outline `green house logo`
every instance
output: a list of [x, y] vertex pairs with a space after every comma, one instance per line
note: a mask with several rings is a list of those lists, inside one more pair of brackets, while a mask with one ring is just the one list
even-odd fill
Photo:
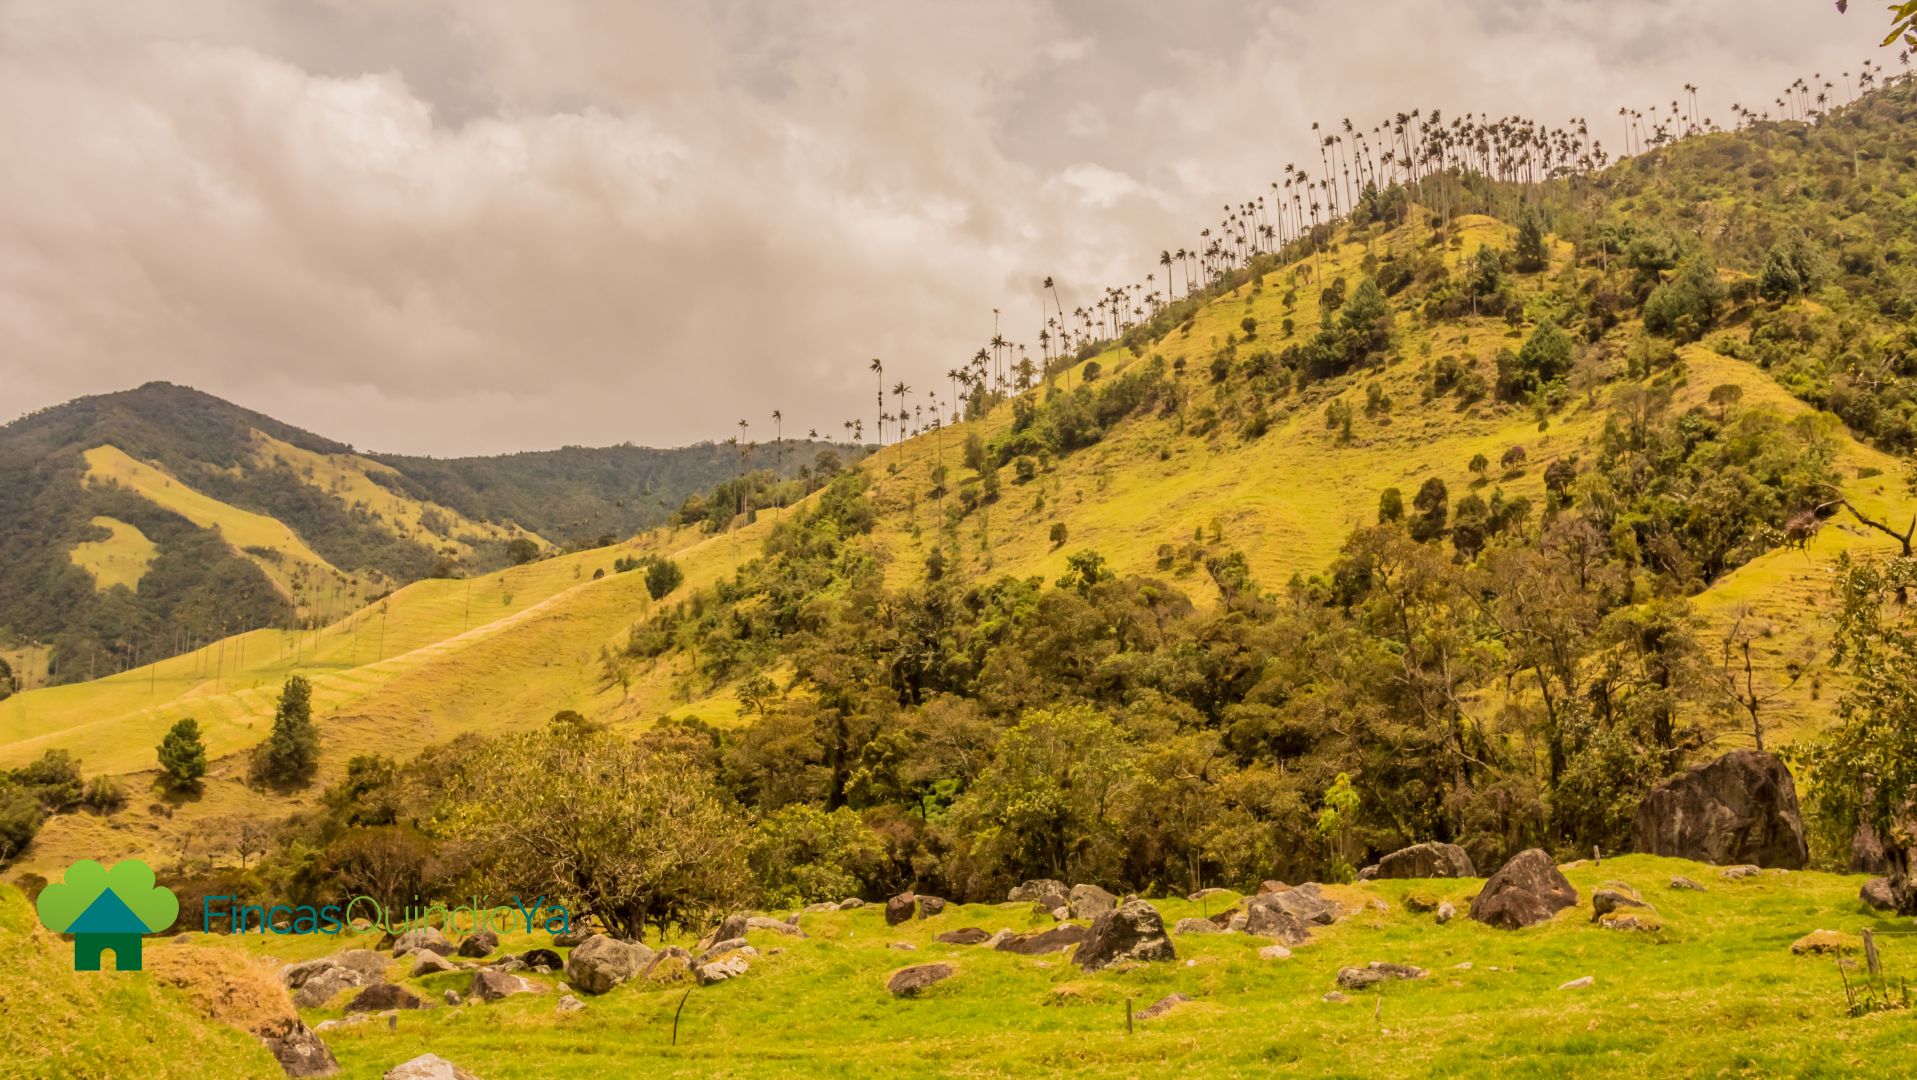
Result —
[[73, 934], [75, 971], [100, 971], [102, 953], [112, 951], [117, 971], [142, 971], [142, 937], [170, 926], [178, 914], [178, 902], [171, 890], [156, 885], [154, 872], [140, 860], [121, 861], [109, 869], [97, 861], [85, 860], [68, 867], [63, 881], [46, 886], [35, 904], [41, 921], [51, 932]]

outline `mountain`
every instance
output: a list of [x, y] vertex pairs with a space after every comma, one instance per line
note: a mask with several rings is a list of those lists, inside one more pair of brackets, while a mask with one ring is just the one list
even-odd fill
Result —
[[[0, 426], [0, 649], [21, 684], [94, 678], [256, 627], [328, 623], [411, 581], [491, 571], [534, 552], [622, 536], [664, 521], [684, 500], [735, 475], [741, 461], [729, 448], [708, 444], [675, 450], [616, 447], [447, 460], [371, 455], [186, 387], [153, 382], [135, 390], [80, 399]], [[778, 463], [790, 474], [809, 465], [826, 444], [795, 440]], [[509, 552], [515, 539], [532, 547]]]
[[[1832, 723], [1848, 682], [1830, 647], [1844, 567], [1894, 557], [1917, 500], [1906, 478], [1917, 384], [1910, 315], [1917, 288], [1917, 229], [1909, 218], [1917, 95], [1902, 81], [1820, 117], [1690, 135], [1605, 167], [1530, 170], [1512, 163], [1558, 136], [1533, 129], [1439, 127], [1418, 137], [1499, 148], [1486, 168], [1464, 152], [1416, 176], [1383, 173], [1341, 218], [1189, 260], [1192, 286], [1138, 305], [1135, 316], [1051, 358], [1027, 387], [970, 377], [963, 416], [884, 447], [800, 501], [761, 484], [689, 503], [680, 523], [461, 580], [427, 579], [302, 629], [256, 629], [126, 673], [0, 701], [0, 765], [69, 750], [89, 771], [150, 780], [154, 745], [178, 718], [198, 719], [214, 768], [193, 799], [49, 819], [22, 864], [204, 844], [183, 866], [213, 863], [229, 823], [312, 811], [297, 827], [309, 853], [348, 843], [377, 799], [433, 800], [464, 755], [537, 737], [562, 710], [671, 753], [774, 844], [799, 822], [853, 815], [837, 888], [997, 897], [1020, 876], [1071, 876], [1129, 888], [1328, 875], [1417, 839], [1456, 840], [1483, 866], [1530, 844], [1570, 853], [1628, 846], [1631, 814], [1647, 787], [1725, 746], [1805, 744]], [[565, 457], [478, 465], [377, 458], [409, 505], [527, 529], [597, 520], [536, 480]], [[293, 794], [247, 783], [246, 754], [265, 737], [283, 681], [310, 678], [322, 745], [315, 787]], [[134, 545], [104, 525], [93, 541], [83, 558], [116, 573]], [[98, 454], [81, 464], [164, 492], [165, 481]], [[619, 502], [635, 491], [579, 479], [556, 489]], [[191, 471], [151, 446], [114, 443], [130, 459]], [[717, 523], [701, 509], [748, 498], [750, 512]], [[140, 524], [120, 502], [74, 511]], [[757, 887], [791, 893], [773, 861]], [[671, 563], [678, 583], [628, 570]], [[264, 427], [276, 446], [323, 453]]]

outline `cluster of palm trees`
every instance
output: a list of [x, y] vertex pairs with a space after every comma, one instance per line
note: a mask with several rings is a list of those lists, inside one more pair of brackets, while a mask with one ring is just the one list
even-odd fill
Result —
[[[1220, 219], [1200, 229], [1192, 245], [1162, 249], [1143, 280], [1097, 288], [1095, 301], [1066, 311], [1055, 278], [1046, 275], [1039, 286], [1042, 321], [1035, 338], [1040, 357], [1034, 363], [1025, 344], [1006, 339], [995, 307], [993, 334], [965, 362], [946, 371], [950, 396], [942, 403], [931, 390], [915, 400], [911, 386], [899, 380], [888, 391], [896, 404], [888, 408], [883, 361], [873, 358], [867, 366], [877, 380], [877, 441], [882, 445], [937, 428], [946, 416], [956, 421], [1024, 391], [1159, 314], [1167, 305], [1217, 288], [1261, 256], [1320, 250], [1334, 228], [1372, 197], [1398, 187], [1448, 220], [1472, 178], [1525, 187], [1596, 173], [1613, 159], [1583, 116], [1556, 127], [1523, 117], [1470, 113], [1448, 117], [1439, 110], [1412, 109], [1366, 127], [1345, 118], [1335, 125], [1311, 124], [1319, 167], [1289, 163], [1264, 191], [1223, 207]], [[1685, 84], [1681, 98], [1645, 109], [1619, 108], [1626, 155], [1648, 152], [1686, 137], [1724, 130], [1699, 108], [1697, 85]], [[1776, 99], [1777, 113], [1731, 106], [1739, 128], [1773, 119], [1818, 122], [1835, 109], [1833, 92], [1840, 83], [1817, 74], [1795, 81]], [[1857, 71], [1840, 74], [1849, 103], [1884, 80], [1883, 65], [1867, 58]], [[843, 423], [849, 440], [864, 443], [862, 420]], [[1910, 53], [1898, 56], [1909, 80]]]

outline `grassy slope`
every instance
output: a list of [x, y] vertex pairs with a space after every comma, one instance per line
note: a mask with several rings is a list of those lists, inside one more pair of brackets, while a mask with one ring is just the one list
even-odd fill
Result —
[[80, 542], [69, 553], [72, 562], [93, 575], [98, 589], [105, 591], [119, 584], [135, 590], [158, 551], [156, 545], [137, 527], [110, 517], [96, 516], [89, 521], [94, 526], [108, 530], [111, 535], [106, 540]]
[[[116, 483], [204, 528], [217, 528], [236, 552], [256, 563], [289, 599], [296, 595], [294, 575], [302, 571], [320, 581], [345, 583], [347, 577], [310, 548], [291, 528], [274, 518], [239, 508], [202, 494], [158, 468], [135, 459], [114, 446], [106, 445], [87, 450], [87, 483]], [[246, 549], [268, 549], [277, 556], [264, 556]]]
[[[394, 535], [463, 557], [472, 555], [472, 546], [464, 538], [505, 541], [521, 534], [547, 546], [537, 535], [524, 530], [474, 520], [450, 508], [411, 499], [373, 480], [373, 476], [398, 477], [400, 472], [388, 465], [354, 454], [327, 454], [310, 451], [254, 430], [255, 460], [265, 468], [285, 464], [349, 508], [358, 504], [377, 516]], [[420, 519], [430, 512], [437, 515], [445, 523], [438, 532], [425, 527]]]
[[[261, 1043], [244, 1032], [205, 1020], [152, 973], [80, 973], [72, 970], [71, 946], [41, 929], [29, 904], [18, 890], [0, 885], [0, 954], [5, 955], [5, 978], [0, 980], [0, 1077], [71, 1080], [122, 1077], [278, 1077], [284, 1075]], [[148, 953], [167, 948], [167, 942], [149, 938], [143, 949]]]
[[[261, 631], [96, 683], [37, 691], [0, 703], [0, 765], [19, 763], [55, 746], [75, 750], [89, 771], [130, 772], [150, 768], [158, 737], [180, 715], [198, 717], [214, 757], [237, 754], [264, 738], [279, 684], [295, 671], [313, 678], [324, 737], [323, 783], [355, 752], [402, 753], [467, 732], [500, 732], [537, 724], [562, 707], [633, 725], [670, 712], [727, 724], [739, 711], [729, 688], [691, 685], [680, 657], [637, 667], [625, 688], [606, 677], [599, 655], [651, 610], [639, 574], [589, 580], [619, 554], [661, 551], [678, 558], [688, 575], [679, 597], [716, 580], [755, 553], [775, 514], [753, 525], [719, 537], [662, 530], [620, 547], [565, 555], [470, 581], [422, 581], [317, 633]], [[958, 525], [962, 556], [972, 573], [1057, 576], [1069, 551], [1097, 549], [1120, 571], [1168, 576], [1203, 605], [1216, 599], [1202, 572], [1179, 576], [1156, 569], [1156, 549], [1218, 522], [1226, 545], [1243, 549], [1266, 588], [1327, 566], [1349, 528], [1373, 518], [1379, 490], [1396, 485], [1409, 496], [1428, 475], [1443, 477], [1454, 496], [1494, 486], [1541, 501], [1543, 465], [1560, 453], [1590, 453], [1605, 413], [1580, 398], [1541, 431], [1528, 411], [1421, 401], [1424, 357], [1458, 354], [1487, 365], [1497, 349], [1519, 343], [1501, 320], [1463, 320], [1429, 328], [1399, 317], [1401, 363], [1352, 381], [1320, 384], [1280, 400], [1271, 431], [1250, 443], [1228, 428], [1208, 438], [1178, 433], [1175, 418], [1135, 417], [1023, 487], [1004, 469], [1002, 500]], [[1757, 643], [1762, 678], [1829, 634], [1820, 616], [1832, 560], [1840, 550], [1882, 551], [1884, 544], [1841, 523], [1826, 528], [1806, 551], [1777, 551], [1738, 571], [1700, 598], [1699, 607], [1719, 633], [1744, 609], [1780, 632]], [[80, 814], [51, 821], [24, 863], [31, 868], [168, 847], [212, 819], [287, 806], [241, 785], [242, 761], [217, 761], [207, 795], [168, 814], [135, 797], [134, 807], [108, 820]], [[890, 447], [866, 462], [884, 512], [875, 536], [896, 586], [915, 580], [940, 527], [928, 473], [942, 455], [957, 482], [962, 441], [971, 430], [988, 437], [1011, 421], [1009, 406], [987, 417]], [[1280, 349], [1290, 267], [1203, 308], [1188, 335], [1175, 331], [1154, 348], [1168, 361], [1187, 358], [1188, 414], [1213, 400], [1205, 360], [1248, 312], [1259, 320], [1261, 347]], [[1745, 388], [1744, 406], [1807, 410], [1756, 367], [1693, 347], [1677, 407], [1701, 404], [1713, 385], [1735, 383]], [[1871, 510], [1910, 512], [1894, 461], [1840, 434], [1838, 455], [1849, 476], [1868, 466], [1883, 474], [1850, 483], [1852, 495]], [[1822, 727], [1837, 694], [1807, 679], [1771, 707], [1787, 738]], [[1351, 243], [1323, 258], [1322, 275], [1298, 285], [1293, 319], [1300, 335], [1316, 324], [1318, 282], [1340, 274], [1356, 281], [1365, 247]], [[1480, 483], [1466, 469], [1476, 452], [1496, 461], [1513, 444], [1529, 452], [1524, 471]], [[1445, 254], [1456, 260], [1482, 243], [1509, 244], [1506, 226], [1480, 217], [1463, 222], [1464, 240]], [[1331, 394], [1342, 394], [1357, 415], [1352, 442], [1340, 444], [1322, 418]], [[1396, 402], [1387, 416], [1363, 415], [1366, 382], [1375, 382]], [[1096, 358], [1110, 378], [1136, 359], [1116, 349]], [[1070, 540], [1056, 550], [1048, 538], [1053, 521], [1066, 522]], [[1402, 229], [1377, 245], [1408, 247], [1420, 238]], [[1082, 364], [1060, 380], [1074, 386], [1084, 377]]]
[[[1898, 1071], [1912, 1028], [1909, 1013], [1845, 1019], [1839, 974], [1829, 958], [1791, 956], [1789, 943], [1812, 930], [1902, 930], [1855, 900], [1860, 877], [1778, 872], [1742, 882], [1722, 881], [1713, 867], [1640, 855], [1566, 869], [1583, 902], [1544, 927], [1509, 933], [1460, 919], [1442, 927], [1402, 905], [1413, 889], [1463, 903], [1481, 881], [1386, 882], [1328, 890], [1354, 908], [1380, 898], [1390, 907], [1351, 915], [1281, 962], [1257, 958], [1266, 940], [1237, 935], [1177, 936], [1178, 962], [1086, 976], [1060, 955], [1032, 958], [936, 943], [935, 934], [963, 926], [1023, 929], [1040, 925], [1027, 904], [954, 906], [935, 919], [887, 929], [880, 908], [800, 917], [807, 940], [753, 932], [761, 957], [744, 979], [692, 991], [671, 1047], [672, 1020], [684, 989], [629, 985], [588, 1000], [584, 1015], [557, 1017], [551, 993], [494, 1004], [402, 1014], [395, 1030], [374, 1023], [327, 1033], [347, 1077], [372, 1077], [419, 1052], [435, 1052], [487, 1078], [604, 1076], [643, 1067], [647, 1075], [699, 1077], [867, 1076], [879, 1060], [897, 1075], [998, 1076], [1405, 1076], [1884, 1075]], [[1656, 906], [1665, 928], [1655, 936], [1615, 932], [1587, 923], [1591, 890], [1612, 879], [1627, 882]], [[1338, 1004], [1322, 1001], [1340, 967], [1374, 960], [1420, 964], [1432, 975]], [[960, 974], [916, 1000], [894, 999], [883, 985], [897, 967], [936, 961], [955, 963]], [[328, 938], [246, 938], [243, 947], [289, 961], [339, 948]], [[1175, 991], [1196, 1000], [1125, 1033], [1125, 1002], [1142, 1007]], [[1917, 950], [1906, 935], [1879, 941], [1892, 978], [1912, 973]], [[1156, 902], [1167, 921], [1217, 912], [1227, 900]], [[468, 977], [449, 973], [414, 983], [433, 1002], [448, 988], [465, 992]], [[1669, 890], [1673, 873], [1705, 882], [1704, 894]], [[543, 934], [507, 936], [509, 951], [547, 945]], [[1597, 984], [1586, 991], [1557, 991], [1560, 984], [1589, 974]], [[309, 1024], [339, 1014], [334, 1008], [307, 1011]]]

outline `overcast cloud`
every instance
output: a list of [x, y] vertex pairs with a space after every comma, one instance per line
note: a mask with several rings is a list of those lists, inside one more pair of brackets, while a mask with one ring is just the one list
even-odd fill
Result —
[[1841, 17], [1824, 0], [1293, 0], [1281, 3], [727, 0], [706, 4], [560, 0], [0, 0], [0, 421], [73, 397], [163, 379], [192, 385], [364, 448], [445, 455], [626, 441], [666, 446], [728, 435], [742, 415], [768, 438], [775, 407], [792, 435], [871, 412], [870, 356], [916, 387], [934, 387], [990, 335], [997, 306], [1009, 337], [1032, 342], [1040, 324], [1038, 279], [1055, 274], [1068, 307], [1095, 299], [1097, 284], [1142, 279], [1160, 248], [1182, 245], [1219, 211], [1313, 156], [1312, 120], [1371, 122], [1412, 106], [1562, 120], [1582, 114], [1614, 155], [1623, 146], [1617, 106], [1666, 102], [1696, 82], [1705, 113], [1725, 119], [1730, 101], [1769, 101], [1793, 76], [1856, 70], [1884, 30], [1874, 5]]

